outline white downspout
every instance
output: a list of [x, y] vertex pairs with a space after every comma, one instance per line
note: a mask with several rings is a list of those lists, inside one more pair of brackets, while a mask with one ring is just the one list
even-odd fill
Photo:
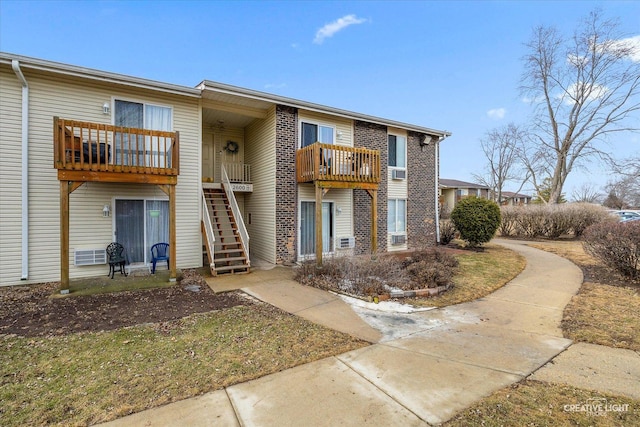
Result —
[[445, 134], [436, 140], [435, 145], [434, 168], [435, 194], [435, 221], [436, 239], [436, 243], [440, 245], [440, 233], [439, 214], [440, 216], [439, 207], [439, 143], [446, 138]]
[[22, 266], [22, 273], [21, 280], [27, 280], [29, 268], [29, 241], [29, 201], [28, 197], [29, 177], [29, 153], [28, 149], [29, 105], [29, 86], [20, 68], [19, 60], [12, 60], [12, 68], [22, 85], [21, 135], [22, 155], [22, 195], [21, 199], [22, 219], [22, 248], [21, 252]]

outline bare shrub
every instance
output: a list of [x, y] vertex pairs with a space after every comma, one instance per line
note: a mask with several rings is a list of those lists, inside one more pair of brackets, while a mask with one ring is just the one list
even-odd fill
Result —
[[455, 226], [451, 220], [440, 220], [440, 243], [443, 245], [447, 245], [455, 238], [456, 230]]
[[577, 237], [582, 236], [583, 232], [590, 226], [597, 223], [610, 220], [611, 216], [606, 208], [602, 206], [589, 203], [573, 203], [569, 205], [571, 216], [571, 226], [573, 234]]
[[514, 206], [501, 206], [501, 223], [498, 230], [501, 236], [509, 236], [515, 233], [516, 227], [516, 220], [518, 212], [518, 207]]
[[591, 226], [584, 231], [584, 247], [587, 252], [601, 261], [608, 266], [614, 269], [624, 276], [632, 279], [636, 279], [640, 278], [640, 221], [632, 221], [611, 223], [605, 221]]
[[577, 237], [581, 236], [587, 227], [610, 218], [605, 208], [600, 206], [587, 203], [572, 203], [568, 204], [516, 206], [505, 206], [501, 207], [502, 222], [500, 228], [501, 234], [505, 236], [514, 235], [520, 237], [533, 238], [542, 237], [556, 239], [563, 235], [572, 234]]
[[456, 267], [458, 266], [458, 261], [452, 256], [440, 250], [433, 248], [414, 252], [411, 257], [406, 258], [403, 262], [404, 267], [411, 277], [411, 289], [424, 288], [433, 288], [445, 285], [450, 282]]
[[389, 293], [391, 289], [410, 290], [441, 286], [449, 282], [457, 265], [457, 259], [435, 248], [425, 248], [414, 251], [411, 255], [402, 259], [396, 254], [386, 254], [378, 256], [356, 257], [337, 257], [325, 259], [322, 267], [317, 267], [314, 261], [310, 260], [302, 263], [294, 279], [303, 284], [326, 290], [338, 291], [360, 296], [371, 296]]

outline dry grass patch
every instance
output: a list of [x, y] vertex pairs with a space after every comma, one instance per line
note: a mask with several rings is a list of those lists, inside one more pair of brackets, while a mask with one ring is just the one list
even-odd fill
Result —
[[575, 341], [640, 351], [640, 296], [637, 289], [597, 284], [585, 282], [577, 295], [575, 295], [565, 309], [561, 326], [566, 337]]
[[580, 241], [551, 241], [529, 244], [533, 247], [557, 254], [572, 261], [582, 269], [585, 276], [585, 281], [578, 293], [572, 299], [565, 309], [561, 327], [566, 337], [576, 341], [640, 351], [640, 284], [625, 279], [586, 253]]
[[[479, 402], [443, 425], [447, 427], [466, 426], [589, 426], [596, 425], [606, 427], [640, 425], [640, 406], [638, 401], [628, 398], [566, 386], [526, 380], [500, 390]], [[603, 404], [602, 408], [611, 409], [592, 412], [578, 410], [583, 406], [589, 404]]]
[[486, 296], [503, 286], [519, 274], [526, 266], [525, 258], [513, 251], [496, 244], [487, 244], [482, 252], [470, 251], [460, 251], [454, 255], [459, 264], [453, 278], [454, 288], [436, 297], [423, 299], [411, 299], [406, 302], [419, 306], [442, 307], [474, 300]]
[[362, 347], [368, 344], [349, 336], [311, 323], [262, 303], [194, 315], [179, 320], [124, 328], [113, 331], [42, 337], [20, 337], [13, 335], [0, 335], [0, 414], [3, 426], [46, 425], [85, 425], [107, 421], [149, 408], [191, 397], [298, 365]]

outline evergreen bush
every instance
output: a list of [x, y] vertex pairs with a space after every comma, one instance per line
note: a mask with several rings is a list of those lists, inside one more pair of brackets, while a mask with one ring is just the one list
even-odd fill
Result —
[[500, 208], [495, 202], [481, 198], [471, 197], [462, 200], [456, 205], [451, 214], [451, 218], [462, 239], [466, 241], [470, 247], [476, 247], [491, 240], [494, 236], [500, 224], [501, 220]]

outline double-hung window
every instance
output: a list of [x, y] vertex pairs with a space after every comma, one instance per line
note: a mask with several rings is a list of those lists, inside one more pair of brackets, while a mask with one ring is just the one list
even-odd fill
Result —
[[406, 168], [406, 139], [404, 136], [394, 135], [389, 134], [388, 137], [388, 166], [393, 168], [404, 169]]
[[327, 144], [334, 144], [334, 127], [306, 122], [302, 122], [301, 127], [301, 149], [316, 142], [319, 142]]
[[399, 234], [406, 233], [406, 200], [402, 199], [388, 199], [388, 233], [397, 233]]
[[[116, 164], [145, 166], [150, 167], [171, 167], [170, 153], [171, 149], [170, 145], [156, 137], [123, 133], [116, 133]], [[124, 127], [163, 131], [172, 131], [172, 108], [161, 106], [121, 100], [114, 100], [114, 125]]]

